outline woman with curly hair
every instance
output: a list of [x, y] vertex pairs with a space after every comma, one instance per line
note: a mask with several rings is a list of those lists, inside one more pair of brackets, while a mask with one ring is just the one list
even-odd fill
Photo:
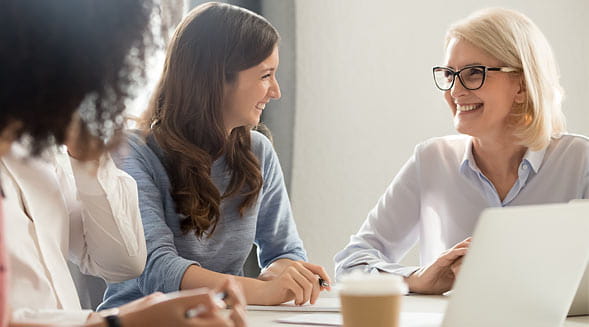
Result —
[[[132, 178], [117, 168], [106, 150], [116, 144], [116, 135], [123, 125], [122, 113], [134, 74], [143, 71], [143, 57], [150, 40], [144, 35], [153, 6], [152, 1], [136, 0], [66, 0], [50, 1], [9, 0], [0, 2], [0, 61], [3, 65], [0, 77], [0, 136], [4, 155], [0, 163], [0, 172], [4, 194], [4, 213], [11, 218], [3, 230], [9, 262], [10, 286], [0, 285], [2, 320], [7, 321], [5, 298], [9, 303], [12, 315], [11, 324], [32, 326], [54, 322], [71, 325], [114, 326], [158, 326], [171, 325], [244, 326], [241, 293], [231, 281], [221, 287], [229, 293], [235, 307], [230, 320], [219, 314], [209, 292], [204, 290], [180, 293], [173, 297], [154, 294], [109, 312], [97, 313], [81, 309], [76, 289], [66, 263], [67, 258], [78, 264], [82, 271], [100, 276], [108, 281], [120, 281], [135, 277], [142, 273], [146, 258], [146, 247], [139, 213], [136, 184]], [[208, 309], [198, 317], [187, 316], [185, 312], [200, 305]], [[60, 144], [67, 144], [67, 152], [55, 149]], [[0, 272], [5, 277], [6, 265], [2, 265]]]

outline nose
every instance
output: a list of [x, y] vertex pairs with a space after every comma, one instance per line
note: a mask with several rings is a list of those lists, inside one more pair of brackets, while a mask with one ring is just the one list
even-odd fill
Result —
[[273, 99], [280, 99], [281, 97], [281, 93], [279, 84], [277, 80], [275, 79], [274, 79], [272, 84], [269, 89], [268, 92], [269, 97]]
[[451, 89], [450, 90], [450, 95], [454, 98], [456, 98], [467, 93], [468, 91], [464, 86], [460, 80], [458, 76], [456, 76], [455, 79], [454, 83]]

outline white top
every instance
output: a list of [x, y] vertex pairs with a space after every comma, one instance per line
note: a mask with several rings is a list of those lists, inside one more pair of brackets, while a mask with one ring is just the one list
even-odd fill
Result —
[[85, 322], [90, 311], [81, 309], [76, 289], [67, 266], [67, 259], [79, 265], [82, 272], [102, 277], [109, 282], [117, 282], [136, 277], [142, 273], [146, 260], [146, 247], [138, 205], [136, 183], [131, 177], [117, 168], [108, 154], [103, 155], [99, 161], [84, 163], [72, 159], [62, 150], [50, 153], [42, 158], [27, 158], [27, 151], [20, 145], [16, 144], [0, 163], [1, 182], [5, 195], [3, 206], [7, 221], [5, 230], [10, 267], [10, 281], [9, 304], [12, 310], [12, 321], [35, 321], [79, 324]]
[[566, 134], [558, 138], [553, 138], [548, 147], [540, 151], [527, 151], [519, 167], [517, 180], [505, 198], [501, 201], [494, 186], [483, 174], [477, 166], [472, 153], [472, 138], [464, 135], [449, 136], [431, 139], [417, 146], [413, 157], [405, 164], [366, 219], [359, 232], [351, 237], [349, 244], [335, 256], [336, 268], [336, 277], [355, 269], [371, 272], [383, 271], [407, 276], [419, 268], [399, 265], [403, 256], [419, 241], [421, 266], [428, 266], [443, 252], [471, 235], [481, 213], [485, 208], [494, 207], [566, 202], [574, 199], [589, 198], [589, 139], [583, 136]]

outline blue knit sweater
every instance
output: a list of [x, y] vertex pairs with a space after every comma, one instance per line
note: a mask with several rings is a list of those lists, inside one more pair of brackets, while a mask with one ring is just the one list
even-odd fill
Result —
[[[172, 198], [170, 181], [163, 164], [164, 153], [151, 135], [146, 141], [134, 133], [128, 136], [128, 153], [118, 161], [119, 167], [133, 177], [137, 183], [140, 207], [148, 253], [146, 266], [142, 275], [138, 278], [119, 283], [109, 284], [102, 303], [98, 309], [105, 309], [118, 306], [157, 291], [166, 293], [179, 290], [181, 280], [187, 268], [191, 265], [198, 265], [216, 272], [243, 276], [243, 265], [254, 242], [258, 247], [258, 259], [261, 266], [265, 267], [277, 259], [286, 258], [297, 260], [307, 260], [306, 254], [296, 229], [279, 161], [272, 145], [266, 137], [259, 133], [251, 131], [252, 150], [259, 161], [263, 180], [263, 186], [255, 204], [240, 217], [238, 208], [244, 197], [236, 196], [223, 200], [221, 204], [221, 217], [211, 238], [203, 237], [199, 239], [192, 233], [182, 234], [180, 227], [181, 216], [176, 212], [175, 204]], [[229, 183], [231, 175], [226, 166], [224, 156], [214, 162], [211, 171], [212, 180], [222, 195]]]

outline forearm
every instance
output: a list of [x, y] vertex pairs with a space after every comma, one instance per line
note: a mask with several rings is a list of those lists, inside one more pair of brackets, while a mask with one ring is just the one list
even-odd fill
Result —
[[246, 277], [229, 275], [215, 272], [192, 264], [186, 271], [182, 279], [180, 290], [201, 288], [205, 287], [213, 289], [218, 289], [231, 277], [241, 285], [245, 295], [247, 304], [255, 304], [264, 305], [269, 304], [263, 296], [263, 287], [266, 282], [261, 280]]

